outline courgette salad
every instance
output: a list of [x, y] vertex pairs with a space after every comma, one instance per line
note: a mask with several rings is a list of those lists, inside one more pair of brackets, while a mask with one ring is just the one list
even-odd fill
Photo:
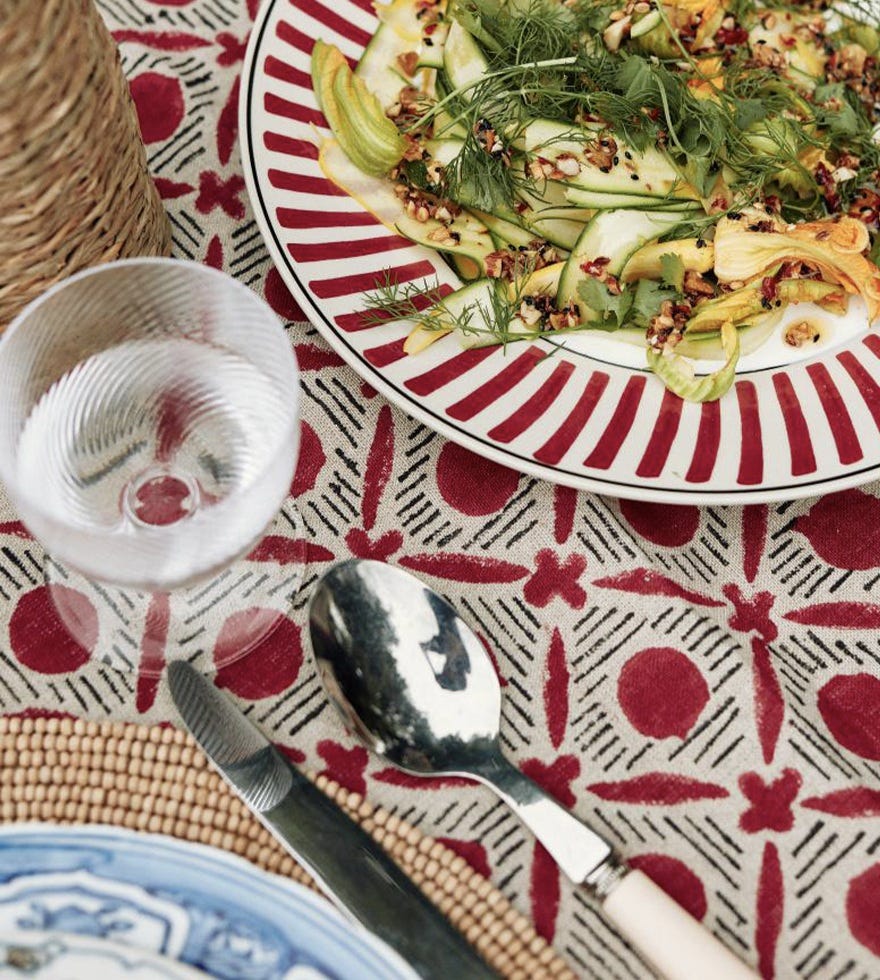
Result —
[[[648, 365], [672, 391], [693, 402], [717, 399], [731, 386], [741, 349], [752, 348], [777, 327], [782, 309], [807, 302], [842, 313], [853, 294], [863, 298], [870, 324], [880, 317], [880, 149], [876, 137], [880, 115], [880, 36], [876, 15], [849, 2], [845, 11], [825, 9], [823, 1], [773, 5], [744, 0], [447, 0], [397, 0], [375, 7], [381, 23], [353, 72], [340, 50], [319, 40], [311, 56], [314, 89], [333, 136], [323, 141], [318, 158], [325, 174], [392, 230], [444, 254], [464, 284], [448, 293], [434, 283], [396, 284], [390, 276], [367, 296], [368, 316], [409, 321], [405, 350], [413, 355], [449, 332], [465, 346], [500, 344], [588, 330], [610, 331], [645, 344]], [[784, 340], [796, 347], [816, 339], [808, 320], [788, 324]], [[711, 374], [694, 371], [700, 357], [721, 362]]]

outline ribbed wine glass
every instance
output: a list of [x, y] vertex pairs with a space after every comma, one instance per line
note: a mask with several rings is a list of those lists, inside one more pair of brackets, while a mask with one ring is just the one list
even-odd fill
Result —
[[[302, 578], [304, 545], [289, 493], [298, 449], [298, 375], [294, 356], [281, 324], [263, 301], [241, 283], [204, 265], [169, 259], [135, 259], [106, 264], [66, 279], [29, 305], [15, 320], [0, 341], [0, 474], [23, 521], [48, 551], [44, 570], [56, 608], [69, 631], [106, 664], [147, 674], [159, 673], [166, 658], [185, 657], [207, 669], [222, 667], [251, 650], [281, 620]], [[275, 520], [284, 561], [259, 561], [250, 552]]]

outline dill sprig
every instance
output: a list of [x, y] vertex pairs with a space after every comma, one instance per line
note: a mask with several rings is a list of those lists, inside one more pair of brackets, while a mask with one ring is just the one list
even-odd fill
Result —
[[[389, 269], [377, 280], [375, 289], [365, 295], [364, 321], [371, 325], [385, 324], [395, 320], [407, 320], [412, 328], [445, 333], [454, 330], [475, 344], [507, 345], [519, 341], [531, 341], [549, 335], [546, 327], [540, 322], [529, 328], [519, 316], [529, 276], [535, 267], [527, 259], [522, 264], [513, 283], [502, 280], [490, 280], [482, 295], [464, 304], [450, 305], [456, 293], [444, 293], [438, 280], [397, 283]], [[597, 328], [597, 323], [585, 323], [567, 330], [552, 330], [552, 336]]]
[[407, 320], [416, 328], [440, 332], [456, 330], [467, 336], [484, 337], [494, 343], [506, 343], [514, 338], [510, 326], [521, 301], [518, 294], [511, 295], [505, 284], [496, 280], [488, 290], [485, 299], [479, 298], [453, 309], [446, 301], [451, 294], [442, 291], [438, 280], [400, 283], [393, 279], [390, 270], [386, 270], [373, 291], [365, 294], [364, 322], [371, 324], [387, 323], [394, 320]]
[[377, 277], [373, 290], [364, 294], [364, 308], [362, 315], [364, 323], [371, 326], [402, 319], [422, 320], [426, 310], [441, 302], [446, 294], [436, 276], [432, 280], [412, 281], [401, 283], [394, 278], [391, 270], [386, 270]]
[[443, 196], [485, 212], [491, 212], [509, 205], [516, 199], [517, 189], [525, 184], [524, 176], [520, 170], [509, 166], [504, 158], [495, 158], [488, 154], [473, 134], [469, 133], [456, 157], [444, 168], [443, 179], [444, 185]]

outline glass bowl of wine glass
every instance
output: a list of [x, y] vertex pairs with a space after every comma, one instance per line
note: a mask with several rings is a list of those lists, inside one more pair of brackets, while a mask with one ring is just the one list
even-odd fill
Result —
[[[0, 339], [0, 475], [23, 522], [47, 551], [44, 568], [52, 599], [65, 626], [84, 647], [108, 665], [157, 675], [168, 658], [184, 657], [208, 670], [222, 667], [252, 650], [283, 619], [302, 577], [304, 544], [295, 508], [288, 498], [298, 452], [298, 375], [294, 354], [283, 328], [270, 308], [246, 286], [210, 267], [174, 259], [132, 259], [107, 264], [67, 278], [28, 305]], [[283, 561], [262, 561], [253, 549], [268, 531], [286, 544]]]

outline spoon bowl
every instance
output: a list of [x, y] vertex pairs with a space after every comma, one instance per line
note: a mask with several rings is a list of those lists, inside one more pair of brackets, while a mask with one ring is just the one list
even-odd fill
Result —
[[496, 755], [501, 703], [500, 685], [491, 661], [480, 640], [447, 602], [410, 574], [380, 562], [353, 560], [336, 565], [318, 584], [309, 609], [312, 647], [327, 691], [351, 728], [376, 752], [412, 774], [464, 773], [488, 754]]

